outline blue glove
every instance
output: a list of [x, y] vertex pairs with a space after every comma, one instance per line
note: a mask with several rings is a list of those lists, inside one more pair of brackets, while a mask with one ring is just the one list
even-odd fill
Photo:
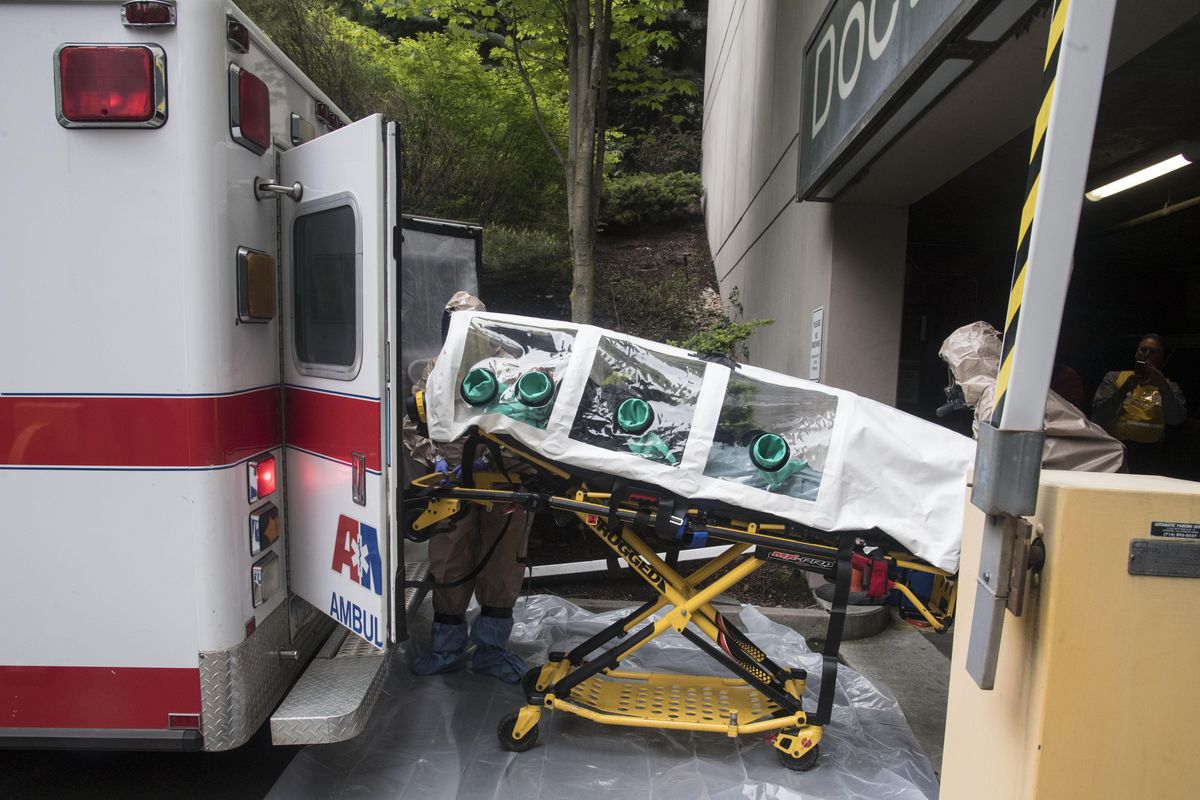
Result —
[[[475, 459], [473, 462], [473, 470], [476, 472], [484, 471], [490, 467], [490, 463], [485, 456]], [[461, 464], [454, 468], [453, 473], [456, 478], [461, 478], [462, 467]]]
[[445, 483], [448, 481], [450, 474], [448, 463], [445, 458], [438, 458], [435, 462], [434, 467], [434, 471], [438, 473], [442, 473], [445, 477], [442, 482]]

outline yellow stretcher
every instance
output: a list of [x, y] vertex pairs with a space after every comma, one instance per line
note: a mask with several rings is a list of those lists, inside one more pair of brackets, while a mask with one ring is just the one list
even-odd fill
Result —
[[[879, 531], [824, 532], [782, 521], [757, 517], [751, 510], [680, 499], [653, 487], [633, 486], [604, 475], [579, 475], [496, 436], [474, 430], [464, 448], [462, 478], [450, 483], [442, 472], [415, 479], [405, 500], [405, 535], [421, 542], [474, 503], [489, 509], [515, 503], [529, 510], [573, 514], [632, 567], [657, 596], [567, 652], [551, 652], [545, 665], [532, 668], [522, 681], [528, 704], [502, 720], [498, 732], [502, 748], [524, 752], [537, 742], [539, 720], [546, 709], [565, 711], [603, 724], [712, 732], [733, 737], [744, 734], [770, 734], [783, 766], [804, 771], [816, 765], [823, 728], [830, 721], [852, 564], [864, 546], [874, 548], [870, 558], [893, 574], [899, 569], [934, 575], [933, 599], [925, 603], [898, 580], [887, 585], [900, 591], [936, 631], [944, 631], [954, 618], [955, 577], [904, 552]], [[775, 663], [711, 603], [769, 561], [780, 562], [833, 579], [836, 587], [824, 648], [821, 685], [815, 710], [805, 712], [802, 703], [807, 674]], [[735, 676], [731, 678], [635, 672], [619, 669], [623, 660], [668, 629], [679, 632]], [[720, 554], [685, 576], [658, 555], [648, 538], [667, 551], [714, 542], [728, 545]], [[481, 445], [491, 451], [491, 465], [517, 461], [532, 467], [537, 476], [525, 485], [502, 471], [474, 472], [471, 466]], [[589, 489], [588, 481], [612, 483], [604, 493]]]

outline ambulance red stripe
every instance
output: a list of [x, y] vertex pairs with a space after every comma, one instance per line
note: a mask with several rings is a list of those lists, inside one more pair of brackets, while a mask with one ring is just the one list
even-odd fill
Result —
[[199, 669], [189, 668], [0, 666], [0, 728], [25, 728], [168, 729], [168, 713], [199, 714], [201, 710]]
[[279, 446], [281, 439], [279, 387], [268, 387], [237, 394], [221, 396], [83, 396], [45, 395], [0, 396], [0, 465], [16, 466], [195, 468], [227, 465]]
[[380, 400], [307, 390], [288, 385], [285, 390], [286, 414], [288, 431], [287, 444], [350, 465], [352, 451], [365, 454], [368, 469], [377, 472], [381, 471], [380, 434]]

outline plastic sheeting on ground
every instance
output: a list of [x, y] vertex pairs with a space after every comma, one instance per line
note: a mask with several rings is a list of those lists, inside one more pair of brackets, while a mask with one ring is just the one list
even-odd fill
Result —
[[[407, 652], [398, 655], [367, 729], [355, 739], [343, 743], [307, 747], [295, 757], [268, 797], [295, 798], [543, 799], [666, 800], [783, 798], [789, 800], [913, 800], [937, 797], [936, 777], [890, 691], [847, 668], [840, 669], [833, 723], [825, 729], [819, 766], [806, 773], [791, 772], [779, 764], [773, 747], [760, 736], [728, 737], [716, 734], [605, 726], [557, 710], [543, 712], [537, 745], [525, 753], [508, 753], [499, 748], [496, 733], [499, 720], [525, 703], [520, 689], [467, 671], [421, 678], [409, 674]], [[532, 664], [542, 663], [550, 650], [566, 650], [621, 616], [625, 612], [590, 613], [554, 596], [531, 596], [518, 601], [512, 647]], [[777, 662], [810, 671], [806, 708], [815, 708], [821, 657], [809, 651], [801, 634], [772, 622], [751, 606], [741, 609], [742, 628]], [[650, 642], [625, 663], [627, 669], [725, 675], [721, 667], [676, 633], [669, 633]], [[428, 602], [412, 630], [419, 650], [428, 646]]]

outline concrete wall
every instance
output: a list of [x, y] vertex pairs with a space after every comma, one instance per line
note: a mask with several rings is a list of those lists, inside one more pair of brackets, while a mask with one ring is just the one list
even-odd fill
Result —
[[714, 0], [710, 3], [706, 68], [703, 177], [708, 235], [723, 296], [738, 288], [746, 319], [773, 318], [776, 322], [751, 340], [751, 363], [802, 377], [809, 375], [812, 311], [825, 307], [822, 381], [892, 404], [895, 396], [904, 264], [906, 210], [888, 207], [795, 203], [803, 47], [824, 8], [824, 3], [783, 0]]

